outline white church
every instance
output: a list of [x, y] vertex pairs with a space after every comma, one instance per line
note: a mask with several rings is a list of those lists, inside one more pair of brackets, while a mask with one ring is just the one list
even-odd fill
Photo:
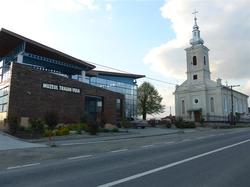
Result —
[[209, 66], [209, 55], [208, 53], [209, 49], [204, 45], [204, 42], [201, 38], [196, 16], [195, 16], [194, 20], [195, 22], [192, 33], [192, 38], [190, 41], [191, 46], [185, 49], [186, 53], [187, 69], [187, 80], [182, 83], [181, 85], [177, 85], [174, 93], [175, 97], [175, 113], [176, 117], [181, 117], [185, 120], [200, 122], [203, 119], [207, 121], [215, 120], [217, 121], [221, 121], [228, 119], [233, 107], [233, 114], [237, 113], [242, 114], [248, 113], [248, 104], [247, 100], [249, 96], [234, 90], [227, 86], [222, 85], [221, 80], [219, 78], [215, 81], [211, 80], [210, 75], [211, 74]]

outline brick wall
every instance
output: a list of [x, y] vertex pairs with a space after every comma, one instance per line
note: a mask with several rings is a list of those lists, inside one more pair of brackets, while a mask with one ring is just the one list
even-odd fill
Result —
[[[107, 122], [115, 124], [117, 119], [116, 118], [120, 115], [116, 113], [116, 99], [119, 98], [124, 102], [124, 95], [110, 91], [73, 80], [57, 75], [51, 73], [33, 69], [31, 67], [21, 64], [13, 63], [12, 70], [10, 91], [8, 116], [31, 117], [42, 118], [47, 111], [56, 111], [62, 121], [64, 117], [65, 118], [73, 118], [78, 121], [84, 113], [84, 104], [86, 95], [97, 96], [103, 97], [104, 109], [104, 114], [106, 118]], [[80, 94], [70, 92], [66, 92], [57, 90], [53, 90], [42, 88], [42, 83], [47, 83], [56, 85], [60, 85], [69, 87], [78, 88], [82, 91]]]

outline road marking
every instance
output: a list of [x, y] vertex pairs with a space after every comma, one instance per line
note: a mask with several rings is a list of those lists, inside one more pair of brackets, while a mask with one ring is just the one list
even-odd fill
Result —
[[191, 139], [184, 139], [179, 142], [184, 142], [191, 141]]
[[187, 158], [186, 159], [171, 163], [172, 164], [163, 165], [165, 166], [160, 167], [144, 172], [133, 175], [125, 178], [121, 179], [108, 183], [101, 185], [97, 186], [100, 187], [109, 187], [123, 183], [129, 181], [154, 173], [170, 168], [193, 160], [196, 159], [212, 154], [218, 152], [223, 151], [223, 150], [231, 148], [245, 143], [250, 142], [250, 139], [246, 139], [248, 140], [243, 141], [233, 144], [223, 147], [207, 152], [191, 157]]
[[146, 145], [144, 146], [141, 147], [143, 148], [153, 147], [155, 145]]
[[217, 135], [211, 134], [213, 135], [209, 135], [208, 137], [212, 137]]
[[198, 137], [195, 139], [204, 139], [206, 137]]
[[66, 159], [71, 160], [84, 158], [87, 158], [92, 156], [94, 155], [80, 155], [82, 156], [70, 157]]
[[169, 141], [171, 142], [164, 142], [164, 144], [171, 144], [176, 142], [173, 141]]
[[121, 150], [117, 150], [111, 151], [112, 153], [123, 152], [129, 150], [127, 149], [119, 149]]
[[8, 169], [8, 170], [21, 168], [33, 166], [38, 165], [40, 165], [40, 163], [33, 163], [31, 164], [19, 165], [6, 168]]

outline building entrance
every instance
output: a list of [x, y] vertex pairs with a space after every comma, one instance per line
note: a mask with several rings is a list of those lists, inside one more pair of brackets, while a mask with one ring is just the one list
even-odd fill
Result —
[[102, 97], [90, 96], [86, 96], [85, 99], [85, 112], [89, 115], [95, 120], [96, 120], [98, 115], [102, 114], [103, 110], [103, 99]]
[[199, 111], [194, 111], [194, 118], [195, 122], [200, 122], [201, 120], [201, 112]]

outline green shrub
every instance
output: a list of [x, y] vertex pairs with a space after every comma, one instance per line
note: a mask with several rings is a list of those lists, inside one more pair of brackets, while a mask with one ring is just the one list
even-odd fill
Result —
[[196, 128], [196, 126], [194, 122], [185, 122], [184, 124], [184, 128]]
[[172, 124], [171, 123], [167, 123], [166, 126], [167, 128], [171, 128]]
[[120, 131], [119, 130], [118, 128], [114, 128], [110, 131], [115, 133]]
[[43, 134], [45, 129], [44, 126], [44, 122], [40, 119], [33, 118], [32, 120], [32, 117], [29, 121], [31, 130], [33, 134], [34, 133]]
[[108, 129], [103, 128], [99, 128], [98, 131], [99, 132], [107, 133], [111, 131]]
[[78, 131], [88, 131], [88, 127], [87, 124], [83, 123], [79, 123], [77, 124], [71, 124], [66, 126], [70, 129], [68, 130], [70, 130], [73, 131], [71, 130]]
[[16, 116], [11, 116], [7, 118], [8, 122], [8, 129], [11, 134], [16, 134], [18, 130], [20, 127], [20, 118]]
[[177, 128], [183, 128], [184, 124], [184, 122], [182, 118], [180, 117], [178, 117], [175, 122], [176, 129]]
[[51, 112], [46, 112], [44, 118], [46, 125], [48, 125], [48, 128], [52, 130], [54, 130], [58, 123], [58, 116], [56, 112], [50, 111]]
[[44, 137], [51, 137], [55, 135], [55, 134], [52, 130], [46, 129], [44, 133]]
[[77, 134], [82, 134], [82, 130], [77, 130]]
[[177, 118], [175, 122], [175, 123], [176, 128], [196, 128], [196, 126], [194, 122], [184, 122], [182, 118]]
[[81, 130], [88, 132], [88, 125], [86, 123], [82, 123], [80, 124]]
[[55, 131], [56, 136], [60, 136], [69, 135], [69, 129], [66, 127], [62, 127], [58, 129]]

